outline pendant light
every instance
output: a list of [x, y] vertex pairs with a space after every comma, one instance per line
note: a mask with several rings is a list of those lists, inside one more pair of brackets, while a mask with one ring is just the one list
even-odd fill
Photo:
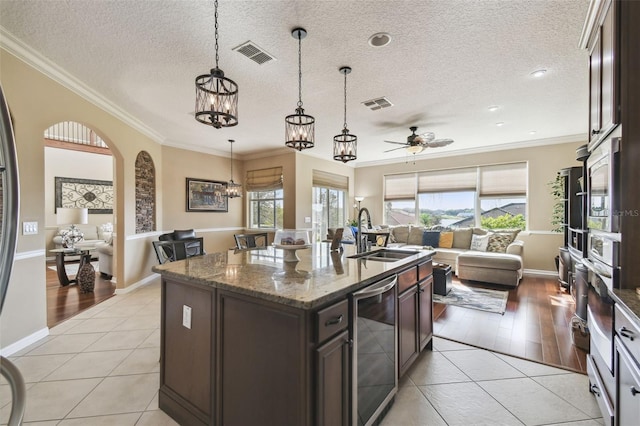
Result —
[[301, 66], [301, 41], [308, 33], [302, 28], [297, 28], [292, 31], [292, 37], [297, 38], [299, 43], [298, 56], [299, 71], [298, 75], [299, 91], [299, 98], [295, 114], [290, 115], [285, 118], [285, 128], [286, 146], [301, 151], [301, 150], [314, 147], [315, 129], [315, 118], [304, 113], [303, 105], [301, 97], [301, 83], [302, 79]]
[[230, 79], [224, 76], [224, 72], [218, 67], [219, 58], [218, 53], [218, 1], [214, 0], [215, 14], [215, 68], [211, 69], [209, 74], [204, 74], [196, 77], [195, 81], [196, 93], [195, 116], [196, 120], [202, 123], [218, 128], [234, 126], [238, 124], [238, 113], [237, 109], [238, 95], [238, 87], [236, 83]]
[[333, 141], [333, 156], [334, 160], [341, 161], [344, 163], [357, 159], [357, 136], [350, 134], [347, 125], [346, 113], [347, 109], [346, 105], [347, 103], [347, 74], [351, 73], [351, 68], [347, 66], [339, 68], [339, 70], [344, 76], [344, 122], [341, 134], [334, 136]]
[[227, 185], [226, 192], [226, 197], [231, 198], [241, 197], [242, 191], [242, 186], [234, 182], [233, 177], [233, 144], [235, 141], [230, 139], [229, 141], [231, 145], [231, 177]]

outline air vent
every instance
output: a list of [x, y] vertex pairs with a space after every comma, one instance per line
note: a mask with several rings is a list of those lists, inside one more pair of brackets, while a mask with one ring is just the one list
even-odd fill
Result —
[[277, 60], [273, 55], [271, 55], [251, 41], [248, 41], [234, 48], [233, 50], [238, 52], [257, 63], [261, 65], [272, 60]]
[[393, 105], [389, 100], [384, 97], [380, 97], [382, 98], [377, 98], [369, 100], [362, 102], [366, 107], [372, 110], [377, 110], [393, 106]]

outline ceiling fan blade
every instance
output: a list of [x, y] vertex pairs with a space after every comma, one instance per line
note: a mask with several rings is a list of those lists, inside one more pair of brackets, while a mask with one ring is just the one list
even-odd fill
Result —
[[427, 143], [426, 146], [431, 147], [429, 148], [443, 147], [449, 145], [454, 142], [452, 139], [437, 139]]
[[408, 144], [404, 142], [400, 142], [390, 141], [384, 140], [385, 143], [395, 144], [402, 145], [406, 145]]
[[387, 153], [386, 152], [396, 151], [395, 150], [403, 149], [406, 147], [397, 147], [399, 148], [395, 148], [383, 151], [383, 152]]
[[432, 132], [426, 132], [417, 136], [417, 138], [413, 140], [419, 140], [421, 144], [426, 144], [434, 140], [436, 135]]

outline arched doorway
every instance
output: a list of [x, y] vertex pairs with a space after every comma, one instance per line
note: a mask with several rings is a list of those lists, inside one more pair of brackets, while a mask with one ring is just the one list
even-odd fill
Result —
[[[112, 242], [114, 217], [113, 206], [115, 199], [113, 180], [115, 161], [107, 144], [91, 129], [80, 123], [68, 121], [55, 124], [44, 131], [45, 197], [45, 237], [47, 253], [46, 272], [47, 298], [47, 326], [51, 327], [112, 296], [116, 285], [109, 279], [113, 272], [100, 271], [100, 247]], [[80, 264], [80, 257], [60, 250], [67, 241], [62, 242], [61, 235], [71, 227], [63, 212], [84, 212], [79, 223], [72, 224], [83, 234], [83, 240], [77, 243], [78, 248], [87, 249], [96, 273], [96, 282], [93, 292], [83, 293], [73, 280]], [[59, 274], [61, 263], [65, 273]], [[65, 282], [64, 275], [72, 282]]]

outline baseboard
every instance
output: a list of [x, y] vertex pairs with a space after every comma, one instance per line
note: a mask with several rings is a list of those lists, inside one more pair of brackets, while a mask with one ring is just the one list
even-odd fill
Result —
[[534, 269], [524, 269], [523, 271], [523, 275], [525, 276], [529, 276], [552, 277], [557, 277], [559, 272], [555, 271], [540, 270]]
[[154, 273], [152, 275], [148, 276], [137, 282], [125, 288], [121, 289], [116, 289], [114, 294], [119, 295], [126, 294], [137, 289], [142, 287], [150, 283], [161, 275]]
[[48, 326], [32, 334], [21, 339], [20, 340], [1, 349], [0, 350], [0, 355], [7, 357], [23, 349], [49, 335], [50, 334]]

